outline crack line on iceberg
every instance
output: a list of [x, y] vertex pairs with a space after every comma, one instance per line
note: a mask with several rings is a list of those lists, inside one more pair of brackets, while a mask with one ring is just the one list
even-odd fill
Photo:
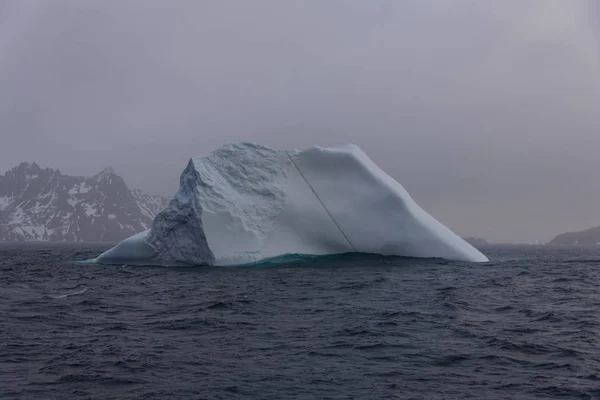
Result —
[[348, 243], [354, 252], [358, 252], [354, 246], [347, 236], [343, 231], [337, 222], [329, 211], [325, 206], [323, 202], [318, 195], [314, 189], [310, 184], [305, 176], [298, 166], [292, 158], [287, 150], [285, 152], [292, 163], [303, 179], [307, 185], [311, 190], [319, 202], [339, 231]]

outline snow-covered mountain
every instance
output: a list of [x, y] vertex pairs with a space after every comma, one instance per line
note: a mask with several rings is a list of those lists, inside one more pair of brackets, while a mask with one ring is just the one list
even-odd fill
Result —
[[88, 178], [63, 175], [57, 170], [48, 168], [42, 169], [35, 163], [22, 163], [0, 176], [0, 241], [83, 241], [112, 242], [121, 240], [150, 227], [154, 216], [168, 204], [168, 198], [149, 195], [139, 190], [129, 190], [123, 179], [110, 168], [105, 169], [96, 175]]

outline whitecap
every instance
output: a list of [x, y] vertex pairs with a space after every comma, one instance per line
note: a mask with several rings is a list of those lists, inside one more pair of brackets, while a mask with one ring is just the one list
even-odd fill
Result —
[[89, 288], [85, 288], [81, 290], [73, 293], [69, 293], [55, 296], [49, 296], [55, 299], [62, 299], [68, 297], [85, 293], [88, 289]]

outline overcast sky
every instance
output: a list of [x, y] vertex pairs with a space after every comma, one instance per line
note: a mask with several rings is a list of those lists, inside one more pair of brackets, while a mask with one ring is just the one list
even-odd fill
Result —
[[361, 146], [374, 161], [408, 189], [422, 207], [459, 234], [482, 236], [491, 241], [528, 241], [549, 239], [558, 233], [600, 225], [600, 2], [593, 0], [388, 0], [250, 0], [0, 0], [0, 173], [23, 161], [34, 161], [69, 174], [91, 175], [110, 164], [130, 185], [152, 193], [170, 195], [177, 191], [178, 177], [190, 156], [205, 154], [223, 143], [244, 140], [286, 149], [352, 143]]

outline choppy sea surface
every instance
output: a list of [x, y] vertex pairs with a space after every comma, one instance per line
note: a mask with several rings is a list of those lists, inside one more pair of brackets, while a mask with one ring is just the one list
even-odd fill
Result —
[[482, 248], [492, 262], [479, 264], [360, 255], [305, 259], [289, 258], [286, 263], [227, 268], [161, 268], [75, 264], [70, 261], [93, 258], [110, 245], [0, 244], [0, 399], [12, 399], [536, 399], [600, 399], [600, 247], [492, 246]]

